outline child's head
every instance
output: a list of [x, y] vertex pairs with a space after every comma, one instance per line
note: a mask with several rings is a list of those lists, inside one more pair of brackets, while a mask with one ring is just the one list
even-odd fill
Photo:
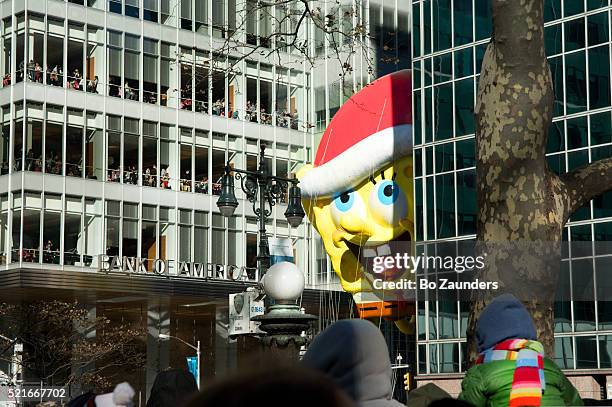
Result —
[[476, 327], [476, 332], [478, 352], [482, 352], [507, 339], [520, 339], [537, 340], [537, 334], [531, 317], [529, 313], [518, 299], [510, 294], [503, 294], [492, 301], [482, 312], [478, 320]]

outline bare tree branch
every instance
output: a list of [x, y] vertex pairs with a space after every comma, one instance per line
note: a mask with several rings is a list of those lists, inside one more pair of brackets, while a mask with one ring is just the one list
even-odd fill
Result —
[[612, 190], [612, 158], [602, 159], [562, 175], [561, 178], [564, 182], [568, 190], [570, 201], [570, 214], [587, 204], [593, 198], [601, 194]]

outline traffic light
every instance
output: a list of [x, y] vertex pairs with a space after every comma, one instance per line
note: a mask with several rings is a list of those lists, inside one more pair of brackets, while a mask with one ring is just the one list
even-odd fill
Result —
[[408, 372], [404, 374], [404, 388], [407, 392], [408, 391], [411, 389], [411, 381], [410, 372]]

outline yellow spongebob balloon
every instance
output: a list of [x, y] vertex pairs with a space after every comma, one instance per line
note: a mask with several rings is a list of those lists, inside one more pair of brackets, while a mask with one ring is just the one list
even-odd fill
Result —
[[[374, 277], [361, 266], [364, 258], [388, 254], [388, 243], [395, 241], [414, 241], [411, 96], [411, 73], [405, 70], [381, 78], [366, 87], [346, 102], [336, 114], [321, 139], [313, 165], [305, 165], [297, 174], [302, 188], [303, 204], [309, 218], [319, 233], [344, 290], [353, 294], [361, 317], [386, 317], [398, 320], [413, 314], [414, 302], [402, 299], [368, 295], [377, 291], [373, 283]], [[386, 277], [397, 279], [402, 275], [391, 275]]]

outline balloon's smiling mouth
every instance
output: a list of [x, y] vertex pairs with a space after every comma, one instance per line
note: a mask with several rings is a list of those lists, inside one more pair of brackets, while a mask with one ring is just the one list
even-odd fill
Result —
[[[379, 244], [373, 244], [373, 242], [369, 242], [359, 245], [347, 240], [343, 240], [348, 250], [345, 254], [353, 257], [354, 262], [360, 264], [361, 274], [372, 274], [374, 258], [382, 256], [393, 256], [391, 242], [411, 242], [411, 235], [409, 231], [406, 231], [391, 241], [383, 242]], [[389, 269], [379, 276], [387, 280], [391, 280], [399, 277], [406, 270], [397, 270]]]

